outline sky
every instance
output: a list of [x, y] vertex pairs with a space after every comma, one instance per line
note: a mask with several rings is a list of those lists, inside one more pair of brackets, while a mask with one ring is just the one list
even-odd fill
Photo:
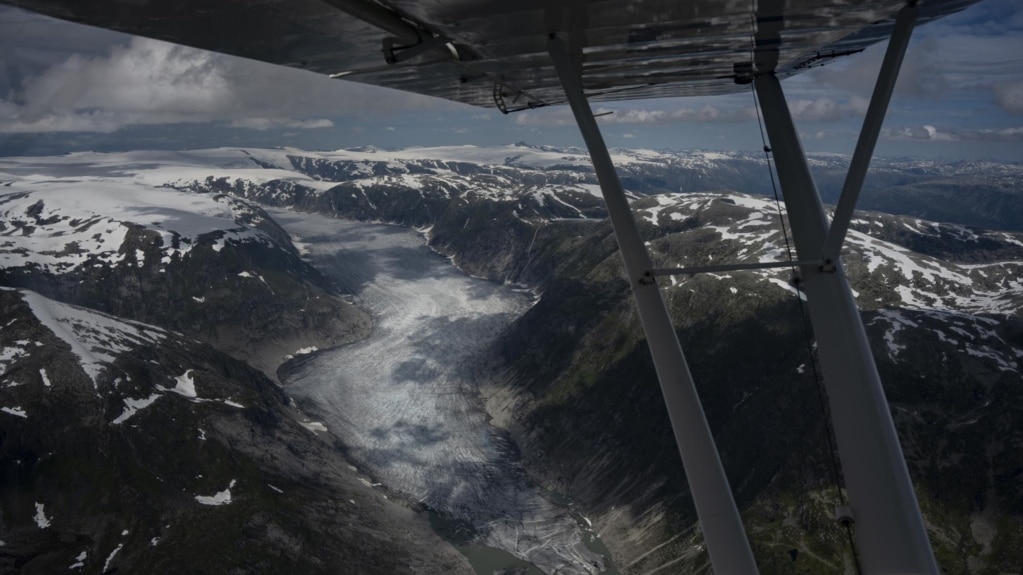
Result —
[[[498, 145], [523, 141], [532, 145], [582, 146], [568, 107], [560, 106], [508, 115], [424, 96], [331, 79], [313, 73], [241, 59], [55, 20], [9, 7], [0, 7], [0, 155], [41, 155], [80, 150], [177, 149], [230, 146], [332, 149], [371, 146], [386, 148], [455, 144]], [[985, 0], [957, 14], [916, 28], [877, 149], [878, 155], [994, 159], [1023, 162], [1023, 3], [1018, 0]], [[718, 97], [661, 99], [594, 105], [596, 112], [615, 112], [599, 118], [608, 146], [663, 149], [759, 150], [762, 145], [751, 92]], [[851, 154], [885, 48], [882, 44], [782, 82], [806, 151]]]

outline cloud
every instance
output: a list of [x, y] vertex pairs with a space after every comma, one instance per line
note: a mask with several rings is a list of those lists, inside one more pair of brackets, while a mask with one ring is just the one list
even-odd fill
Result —
[[791, 114], [796, 121], [819, 122], [829, 122], [840, 121], [855, 116], [864, 115], [869, 101], [859, 96], [851, 96], [845, 102], [829, 98], [801, 99], [790, 99], [788, 103]]
[[328, 119], [319, 119], [297, 120], [273, 118], [244, 118], [231, 121], [228, 125], [233, 128], [253, 129], [254, 130], [264, 131], [272, 129], [283, 129], [287, 128], [308, 130], [309, 129], [321, 129], [334, 127], [334, 123]]
[[946, 142], [973, 141], [1002, 142], [1023, 142], [1023, 126], [1003, 128], [938, 128], [932, 125], [923, 125], [921, 126], [907, 126], [882, 130], [882, 136], [886, 139], [892, 140], [913, 141]]
[[[798, 84], [805, 90], [833, 93], [837, 89], [844, 93], [868, 99], [874, 88], [886, 49], [886, 43], [869, 47], [863, 52], [810, 71], [802, 75]], [[926, 38], [910, 46], [905, 56], [896, 85], [895, 94], [902, 97], [936, 97], [949, 91], [954, 86], [948, 75], [953, 71], [950, 64], [944, 56], [939, 41], [933, 38]]]
[[969, 133], [969, 139], [985, 140], [992, 141], [1023, 141], [1023, 126], [1015, 127], [996, 129], [984, 129], [974, 130]]
[[537, 110], [518, 112], [514, 116], [516, 125], [523, 126], [549, 126], [547, 127], [560, 126], [575, 125], [575, 121], [571, 111], [567, 106], [559, 106]]
[[[595, 108], [594, 114], [598, 116], [598, 121], [603, 124], [634, 125], [661, 125], [671, 123], [734, 123], [755, 120], [756, 114], [752, 106], [722, 107], [709, 104], [691, 106], [674, 106], [679, 102], [691, 102], [694, 98], [663, 100], [644, 108], [611, 106]], [[516, 124], [526, 126], [556, 126], [575, 125], [574, 117], [567, 105], [543, 109], [521, 112], [516, 115]]]
[[997, 104], [1004, 111], [1013, 115], [1023, 115], [1023, 81], [1016, 81], [996, 84], [993, 89], [994, 96]]
[[800, 138], [805, 141], [814, 140], [828, 140], [831, 136], [829, 132], [821, 130], [816, 132], [800, 132]]
[[[910, 102], [915, 109], [925, 100], [934, 103], [940, 102], [963, 109], [964, 104], [983, 116], [999, 110], [1014, 115], [1023, 115], [1023, 55], [1023, 4], [1015, 0], [986, 0], [958, 14], [920, 26], [915, 30], [898, 78], [894, 96], [895, 101]], [[788, 81], [789, 93], [801, 98], [834, 97], [852, 96], [867, 99], [873, 90], [887, 46], [884, 41], [858, 54], [797, 76]], [[990, 112], [979, 107], [993, 101], [999, 107]]]
[[[459, 105], [436, 99], [362, 84], [332, 80], [317, 74], [213, 53], [157, 41], [92, 29], [87, 33], [77, 33], [83, 27], [17, 11], [4, 10], [0, 17], [16, 16], [26, 30], [37, 30], [43, 21], [50, 38], [63, 39], [62, 30], [71, 32], [70, 50], [84, 45], [86, 51], [60, 54], [53, 47], [34, 60], [24, 47], [0, 55], [0, 68], [8, 79], [0, 85], [0, 132], [111, 131], [132, 125], [221, 122], [229, 126], [261, 130], [281, 128], [316, 129], [333, 125], [326, 117], [341, 117], [356, 114], [385, 115], [400, 111], [448, 109]], [[7, 33], [0, 47], [19, 44], [18, 29], [5, 20], [0, 30]], [[29, 38], [25, 39], [29, 47], [39, 43]]]

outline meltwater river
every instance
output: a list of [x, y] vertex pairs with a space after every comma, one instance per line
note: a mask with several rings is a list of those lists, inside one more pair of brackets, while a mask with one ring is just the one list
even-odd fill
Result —
[[270, 214], [306, 250], [309, 261], [357, 299], [374, 317], [374, 333], [361, 342], [318, 353], [284, 376], [287, 391], [346, 444], [350, 456], [377, 481], [451, 519], [472, 523], [482, 545], [511, 553], [548, 573], [596, 573], [604, 568], [604, 559], [583, 545], [584, 532], [566, 510], [549, 502], [518, 465], [513, 445], [489, 423], [471, 374], [477, 357], [499, 332], [532, 304], [532, 296], [492, 282], [468, 277], [443, 257], [429, 250], [420, 236], [405, 228], [335, 219], [322, 216], [274, 210]]

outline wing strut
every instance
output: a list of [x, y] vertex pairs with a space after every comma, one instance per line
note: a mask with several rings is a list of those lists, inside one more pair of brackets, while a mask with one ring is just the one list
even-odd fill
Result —
[[691, 375], [652, 271], [652, 262], [641, 238], [626, 197], [582, 87], [581, 70], [571, 58], [563, 40], [553, 34], [548, 45], [550, 55], [594, 165], [654, 362], [674, 433], [715, 573], [741, 575], [754, 575], [758, 572], [747, 538]]
[[853, 213], [888, 106], [919, 10], [914, 1], [902, 8], [898, 14], [889, 43], [854, 152], [847, 175], [823, 250], [825, 259], [837, 259], [852, 217]]
[[829, 266], [801, 266], [802, 283], [814, 331], [847, 491], [852, 508], [857, 546], [865, 574], [939, 574], [866, 334], [847, 279], [837, 254], [848, 220], [874, 144], [917, 10], [912, 4], [900, 12], [868, 113], [836, 218], [842, 217], [829, 237], [829, 225], [780, 84], [773, 72], [757, 75], [753, 83], [762, 107], [799, 260], [815, 260], [823, 255], [826, 241], [834, 242], [834, 255]]

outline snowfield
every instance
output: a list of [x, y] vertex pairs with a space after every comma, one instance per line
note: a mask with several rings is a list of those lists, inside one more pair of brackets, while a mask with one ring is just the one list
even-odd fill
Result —
[[[997, 334], [991, 327], [1001, 325], [1006, 317], [1017, 316], [1023, 311], [1023, 260], [973, 264], [961, 264], [921, 254], [899, 245], [876, 238], [858, 229], [850, 229], [843, 255], [846, 271], [859, 270], [850, 279], [858, 305], [863, 310], [876, 310], [877, 315], [869, 324], [886, 326], [884, 337], [889, 358], [895, 360], [904, 348], [899, 335], [905, 327], [920, 327], [907, 314], [908, 309], [936, 325], [930, 328], [942, 341], [957, 346], [963, 353], [992, 360], [1004, 371], [1019, 371], [1023, 353]], [[704, 220], [697, 233], [710, 229], [735, 252], [727, 262], [782, 262], [789, 258], [779, 222], [778, 207], [771, 199], [732, 193], [678, 194], [651, 196], [638, 202], [637, 217], [652, 225], [664, 227], [696, 216]], [[968, 242], [1000, 240], [1012, 244], [1016, 239], [1007, 233], [973, 230], [957, 225], [910, 220], [902, 223], [912, 234]], [[788, 281], [791, 270], [781, 269], [734, 272], [729, 274], [746, 274], [805, 299]], [[884, 228], [883, 215], [863, 213], [853, 223], [862, 229]], [[725, 224], [716, 224], [714, 212], [745, 210], [739, 219], [730, 214]], [[672, 276], [667, 279], [668, 289], [685, 288], [689, 276]], [[673, 267], [722, 264], [717, 261], [669, 261]], [[734, 275], [702, 274], [722, 280], [732, 280]], [[857, 292], [871, 290], [869, 297]]]
[[[0, 268], [15, 268], [27, 266], [39, 267], [51, 273], [66, 273], [85, 265], [158, 265], [184, 255], [201, 241], [209, 241], [218, 252], [226, 242], [260, 241], [270, 243], [269, 237], [255, 226], [261, 221], [258, 212], [245, 200], [221, 194], [195, 194], [166, 187], [187, 178], [177, 169], [158, 164], [139, 166], [136, 172], [123, 173], [129, 164], [121, 164], [121, 170], [95, 164], [101, 159], [117, 165], [121, 155], [89, 154], [90, 162], [71, 163], [78, 155], [43, 158], [0, 158], [0, 195]], [[158, 234], [162, 242], [160, 262], [148, 261], [141, 250], [130, 250], [122, 247], [132, 227], [139, 227]], [[194, 166], [184, 174], [204, 179], [216, 169], [209, 167]], [[271, 179], [270, 170], [253, 169], [244, 173], [258, 182]]]
[[157, 327], [121, 319], [78, 307], [56, 302], [33, 292], [21, 290], [22, 297], [30, 306], [34, 314], [42, 324], [70, 346], [71, 350], [78, 358], [83, 369], [96, 385], [98, 375], [122, 353], [130, 351], [139, 346], [159, 345], [168, 333]]

